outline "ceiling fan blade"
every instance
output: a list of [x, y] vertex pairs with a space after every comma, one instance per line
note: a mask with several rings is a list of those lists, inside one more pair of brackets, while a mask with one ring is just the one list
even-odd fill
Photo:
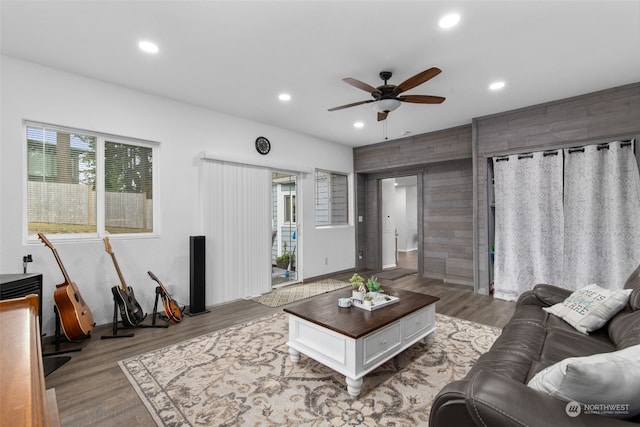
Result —
[[361, 101], [336, 107], [328, 109], [328, 111], [334, 111], [343, 109], [359, 105], [363, 104], [370, 103], [374, 102], [376, 100], [364, 100], [366, 101]]
[[388, 114], [388, 112], [378, 112], [377, 115], [377, 119], [378, 121], [382, 121], [386, 119]]
[[424, 104], [439, 104], [443, 102], [446, 98], [438, 96], [420, 95], [406, 95], [397, 97], [397, 99], [404, 102]]
[[396, 87], [394, 90], [395, 95], [413, 88], [431, 79], [441, 73], [440, 69], [436, 67], [433, 67], [422, 72], [417, 74], [398, 85]]
[[365, 83], [353, 78], [344, 78], [343, 81], [355, 87], [365, 91], [372, 94], [375, 93], [381, 93], [378, 89], [366, 83]]

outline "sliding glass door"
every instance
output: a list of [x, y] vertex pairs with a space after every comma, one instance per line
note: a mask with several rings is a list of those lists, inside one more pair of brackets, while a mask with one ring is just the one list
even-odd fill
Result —
[[281, 172], [272, 172], [272, 237], [271, 242], [272, 264], [272, 286], [276, 287], [298, 281], [297, 265], [298, 261], [298, 250], [297, 205], [296, 195], [297, 176]]

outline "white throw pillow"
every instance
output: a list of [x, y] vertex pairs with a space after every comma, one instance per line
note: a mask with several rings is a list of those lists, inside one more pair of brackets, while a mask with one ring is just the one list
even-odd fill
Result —
[[[593, 405], [591, 412], [609, 415], [618, 418], [630, 418], [640, 413], [640, 348], [639, 344], [616, 352], [598, 354], [586, 357], [568, 358], [546, 368], [535, 375], [527, 385], [532, 388], [549, 394], [565, 401], [574, 401], [587, 405]], [[613, 405], [608, 407], [604, 407], [599, 405]], [[590, 406], [585, 409], [589, 410]]]
[[563, 319], [577, 330], [585, 334], [598, 329], [604, 325], [627, 304], [632, 289], [620, 290], [607, 290], [595, 284], [592, 284], [574, 292], [562, 302], [546, 308], [544, 310]]

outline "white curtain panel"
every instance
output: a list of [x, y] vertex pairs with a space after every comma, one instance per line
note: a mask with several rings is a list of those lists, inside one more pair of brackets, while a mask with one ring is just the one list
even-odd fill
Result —
[[516, 300], [521, 293], [531, 288], [538, 283], [560, 283], [562, 276], [563, 248], [563, 215], [562, 196], [563, 170], [562, 152], [546, 155], [540, 151], [527, 156], [514, 155], [500, 159], [494, 157], [495, 227], [494, 296], [506, 300]]
[[246, 297], [256, 296], [271, 290], [271, 171], [266, 168], [203, 159], [200, 163], [199, 179], [200, 183], [200, 227], [206, 238], [206, 304], [211, 305]]
[[629, 275], [640, 263], [640, 177], [632, 143], [613, 142], [600, 147], [596, 145], [586, 146], [580, 151], [573, 149], [565, 149], [565, 162], [564, 227], [565, 243], [563, 288], [576, 289], [594, 283], [606, 289], [621, 289]]

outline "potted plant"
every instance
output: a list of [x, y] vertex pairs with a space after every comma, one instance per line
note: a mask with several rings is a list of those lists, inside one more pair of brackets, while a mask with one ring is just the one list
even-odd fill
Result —
[[276, 266], [282, 269], [294, 271], [296, 270], [295, 265], [295, 253], [290, 252], [286, 249], [288, 248], [287, 242], [283, 242], [283, 252], [281, 256], [276, 257]]
[[283, 269], [287, 269], [288, 267], [291, 255], [289, 252], [284, 252], [283, 254], [277, 257], [276, 258], [276, 266], [279, 268]]
[[366, 292], [366, 288], [364, 284], [364, 278], [357, 273], [354, 273], [349, 281], [353, 287], [352, 296], [353, 299], [362, 302], [364, 295]]
[[381, 285], [376, 276], [371, 276], [368, 280], [366, 286], [369, 293], [373, 293], [372, 297], [376, 295], [383, 290], [381, 290]]
[[371, 308], [373, 304], [373, 298], [371, 295], [367, 294], [364, 298], [363, 304], [367, 307]]

